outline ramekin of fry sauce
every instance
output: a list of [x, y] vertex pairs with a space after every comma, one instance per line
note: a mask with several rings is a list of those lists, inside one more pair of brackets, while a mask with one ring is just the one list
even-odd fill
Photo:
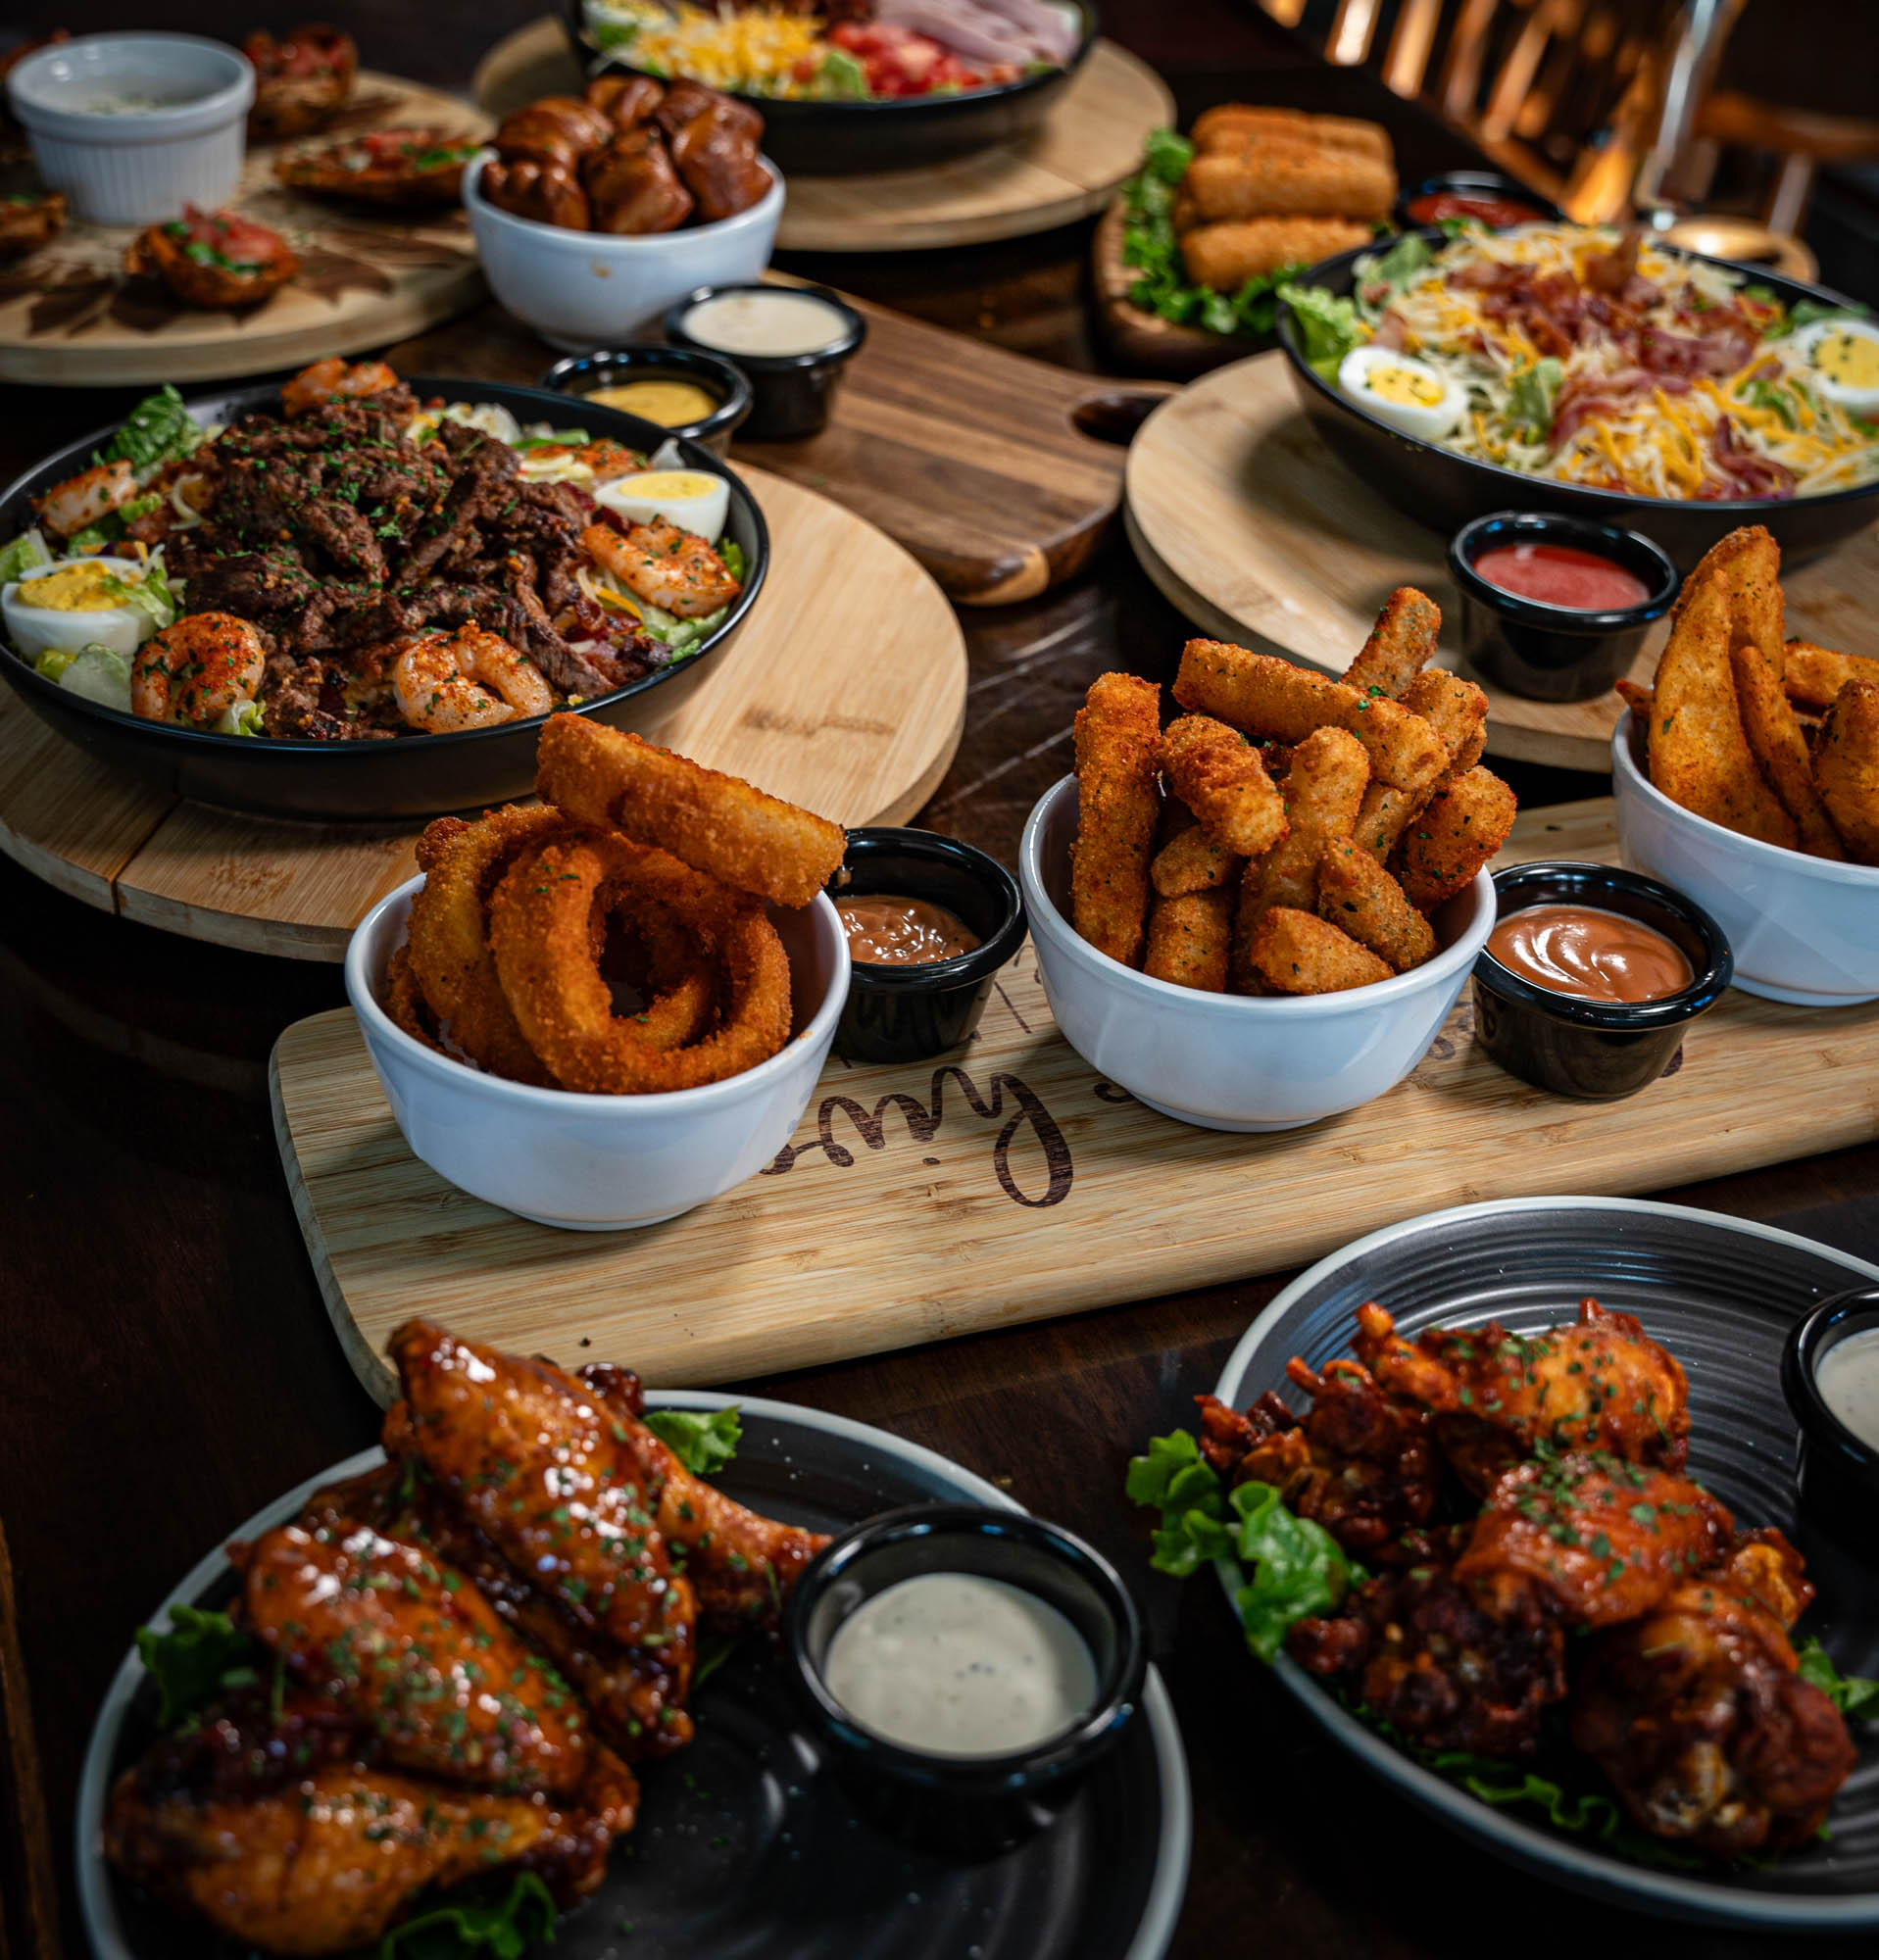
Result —
[[1525, 699], [1570, 702], [1605, 694], [1627, 672], [1652, 623], [1669, 610], [1681, 585], [1675, 564], [1656, 543], [1639, 533], [1557, 514], [1502, 512], [1477, 518], [1458, 531], [1449, 546], [1448, 564], [1461, 595], [1461, 636], [1464, 655], [1487, 680]]
[[1665, 1073], [1690, 1024], [1714, 1004], [1729, 984], [1734, 962], [1724, 934], [1706, 910], [1659, 881], [1613, 866], [1556, 861], [1520, 865], [1496, 873], [1497, 924], [1472, 972], [1476, 1040], [1505, 1070], [1555, 1094], [1581, 1100], [1616, 1100], [1636, 1093]]
[[835, 1052], [853, 1063], [922, 1060], [964, 1044], [976, 1027], [998, 972], [1020, 950], [1026, 929], [1022, 901], [1013, 876], [985, 853], [955, 839], [909, 827], [851, 829], [843, 868], [826, 889], [848, 930], [852, 965], [849, 995], [835, 1035]]
[[643, 417], [668, 429], [672, 435], [697, 441], [718, 457], [726, 456], [733, 436], [752, 411], [753, 393], [749, 382], [732, 363], [709, 352], [651, 344], [635, 344], [565, 358], [544, 371], [539, 386]]

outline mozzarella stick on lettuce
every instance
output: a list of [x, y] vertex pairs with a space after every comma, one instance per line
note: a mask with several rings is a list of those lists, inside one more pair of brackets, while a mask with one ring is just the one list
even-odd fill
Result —
[[1392, 969], [1382, 958], [1313, 912], [1279, 906], [1264, 913], [1254, 934], [1250, 953], [1254, 967], [1269, 986], [1282, 993], [1300, 995], [1346, 991], [1392, 977]]
[[1313, 264], [1367, 242], [1374, 233], [1370, 223], [1332, 217], [1288, 216], [1194, 222], [1191, 210], [1187, 226], [1176, 225], [1185, 268], [1193, 284], [1225, 294], [1235, 293], [1251, 278], [1261, 277], [1289, 267]]
[[1465, 889], [1502, 847], [1512, 827], [1517, 808], [1512, 789], [1490, 771], [1477, 765], [1454, 781], [1444, 783], [1405, 832], [1393, 870], [1411, 905], [1426, 914]]
[[1435, 935], [1426, 918], [1412, 906], [1400, 884], [1368, 852], [1347, 839], [1328, 848], [1319, 867], [1317, 913], [1383, 959], [1397, 972], [1405, 972], [1426, 961], [1436, 951]]
[[1162, 736], [1161, 766], [1171, 791], [1193, 813], [1203, 830], [1217, 844], [1242, 857], [1255, 857], [1268, 850], [1284, 836], [1287, 822], [1284, 803], [1263, 766], [1258, 748], [1243, 734], [1209, 716], [1189, 713], [1171, 722]]
[[1288, 107], [1223, 104], [1203, 112], [1193, 122], [1190, 136], [1198, 152], [1237, 149], [1272, 136], [1307, 141], [1327, 149], [1355, 151], [1389, 163], [1394, 155], [1387, 131], [1380, 124], [1357, 119], [1315, 115]]
[[1109, 673], [1094, 681], [1073, 723], [1079, 801], [1078, 834], [1072, 850], [1072, 917], [1077, 932], [1100, 951], [1128, 965], [1140, 962], [1149, 898], [1149, 870], [1160, 812], [1158, 762], [1160, 686], [1126, 674]]
[[1236, 896], [1231, 888], [1218, 888], [1155, 899], [1150, 912], [1144, 969], [1148, 976], [1199, 991], [1223, 992], [1227, 982], [1229, 948]]
[[1396, 173], [1388, 161], [1356, 151], [1341, 151], [1280, 137], [1260, 138], [1237, 150], [1218, 150], [1197, 154], [1184, 175], [1182, 189], [1201, 221], [1255, 219], [1277, 216], [1332, 216], [1355, 220], [1379, 220], [1387, 218], [1397, 193]]

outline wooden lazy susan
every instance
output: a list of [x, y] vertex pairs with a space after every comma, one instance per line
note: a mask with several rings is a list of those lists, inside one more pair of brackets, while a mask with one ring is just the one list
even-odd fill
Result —
[[[943, 595], [904, 549], [838, 505], [786, 481], [747, 470], [771, 531], [771, 563], [764, 594], [718, 671], [650, 737], [850, 826], [905, 820], [927, 800], [955, 754], [963, 725], [966, 682], [964, 635]], [[179, 801], [105, 767], [42, 724], [9, 689], [0, 697], [0, 849], [29, 871], [87, 903], [188, 937], [258, 952], [324, 961], [340, 961], [353, 927], [375, 901], [415, 872], [416, 825], [370, 827], [271, 821]]]
[[[1298, 407], [1283, 352], [1274, 350], [1207, 374], [1159, 408], [1137, 434], [1126, 463], [1125, 523], [1142, 566], [1172, 604], [1208, 635], [1269, 649], [1339, 675], [1360, 648], [1383, 599], [1399, 584], [1424, 589], [1453, 622], [1460, 603], [1446, 568], [1444, 535], [1402, 514], [1331, 453]], [[1783, 575], [1789, 632], [1852, 651], [1879, 652], [1879, 534], [1870, 528], [1823, 559]], [[1608, 774], [1610, 736], [1623, 708], [1616, 693], [1570, 705], [1531, 702], [1490, 687], [1489, 751], [1512, 759]], [[1656, 626], [1634, 663], [1632, 677], [1648, 684], [1668, 627]]]
[[[1506, 1075], [1475, 1047], [1467, 997], [1409, 1079], [1375, 1103], [1304, 1130], [1259, 1137], [1194, 1129], [1157, 1114], [1094, 1073], [1056, 1033], [1029, 946], [1002, 973], [976, 1036], [961, 1051], [915, 1066], [849, 1068], [832, 1058], [795, 1139], [760, 1176], [670, 1224], [614, 1234], [566, 1233], [524, 1221], [456, 1191], [412, 1156], [392, 1121], [349, 1008], [300, 1021], [277, 1043], [272, 1070], [276, 1135], [316, 1271], [344, 1348], [367, 1388], [386, 1399], [392, 1384], [379, 1356], [390, 1329], [414, 1312], [433, 1314], [469, 1337], [523, 1351], [583, 1352], [632, 1365], [657, 1386], [704, 1384], [810, 1365], [1297, 1266], [1359, 1235], [1439, 1205], [1565, 1190], [1609, 1196], [1656, 1188], [1668, 1158], [1694, 1181], [1879, 1135], [1879, 1099], [1867, 1088], [1879, 1063], [1879, 1007], [1806, 1011], [1731, 993], [1691, 1033], [1663, 1079], [1624, 1102], [1562, 1102]], [[1615, 861], [1611, 803], [1602, 799], [1522, 816], [1503, 861], [1554, 856]]]
[[[777, 245], [780, 251], [878, 253], [975, 244], [1051, 229], [1097, 213], [1137, 166], [1147, 133], [1175, 120], [1172, 96], [1152, 69], [1113, 42], [1100, 39], [1056, 104], [1042, 132], [1031, 140], [918, 169], [828, 177], [791, 176]], [[579, 91], [583, 80], [561, 22], [547, 17], [508, 36], [487, 55], [473, 80], [476, 101], [493, 118], [545, 94]]]
[[[46, 248], [0, 270], [0, 381], [77, 386], [115, 386], [231, 378], [374, 348], [422, 329], [472, 305], [482, 292], [481, 273], [462, 211], [389, 212], [308, 197], [281, 187], [272, 174], [279, 144], [251, 145], [235, 204], [243, 214], [286, 234], [302, 264], [298, 276], [260, 307], [241, 313], [185, 309], [154, 280], [126, 281], [121, 265], [135, 228], [72, 224]], [[393, 125], [424, 125], [480, 136], [488, 126], [478, 112], [456, 98], [384, 74], [362, 71], [345, 112], [320, 141]], [[0, 182], [0, 194], [34, 187], [36, 178], [25, 165]]]

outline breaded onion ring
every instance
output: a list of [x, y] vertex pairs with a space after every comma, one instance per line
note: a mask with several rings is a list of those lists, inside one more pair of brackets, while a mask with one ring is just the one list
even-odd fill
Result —
[[[716, 887], [662, 852], [640, 850], [623, 839], [593, 835], [557, 839], [519, 858], [503, 877], [489, 907], [489, 946], [521, 1033], [563, 1087], [581, 1093], [659, 1093], [701, 1086], [754, 1067], [781, 1050], [792, 1029], [788, 956], [761, 906]], [[595, 904], [610, 889], [630, 902], [681, 907], [718, 966], [720, 1023], [714, 1033], [689, 1045], [660, 1050], [634, 1018], [618, 1016], [595, 956], [592, 926]]]
[[717, 1010], [714, 966], [680, 912], [637, 899], [632, 886], [609, 880], [597, 895], [593, 925], [597, 953], [605, 942], [606, 915], [631, 903], [634, 914], [627, 920], [639, 958], [632, 965], [628, 978], [645, 1003], [630, 1018], [647, 1045], [664, 1050], [696, 1042], [710, 1030]]
[[574, 827], [564, 812], [549, 806], [525, 808], [511, 806], [487, 812], [475, 824], [446, 817], [427, 827], [418, 849], [426, 879], [413, 901], [408, 928], [411, 964], [431, 1010], [447, 1026], [451, 1042], [487, 1071], [542, 1087], [553, 1079], [521, 1032], [506, 997], [489, 948], [485, 913], [489, 895], [518, 853]]
[[573, 713], [551, 715], [539, 739], [537, 788], [543, 799], [592, 826], [618, 829], [636, 843], [668, 852], [684, 863], [744, 892], [793, 908], [809, 905], [842, 863], [847, 842], [841, 826], [765, 793], [747, 783]]
[[436, 1053], [446, 1053], [436, 1035], [435, 1021], [414, 972], [408, 946], [400, 946], [390, 956], [384, 979], [383, 1005], [387, 1014], [399, 1028]]

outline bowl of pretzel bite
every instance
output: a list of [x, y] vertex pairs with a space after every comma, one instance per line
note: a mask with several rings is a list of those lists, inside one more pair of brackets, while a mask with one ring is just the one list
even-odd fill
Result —
[[1513, 825], [1513, 792], [1480, 762], [1487, 702], [1475, 684], [1432, 664], [1441, 614], [1424, 595], [1407, 587], [1392, 595], [1366, 644], [1341, 681], [1245, 648], [1200, 639], [1187, 642], [1171, 691], [1179, 713], [1163, 727], [1159, 686], [1123, 673], [1100, 676], [1075, 720], [1076, 770], [1039, 800], [1020, 843], [1020, 879], [1046, 996], [1065, 1040], [1103, 1075], [1162, 1113], [1203, 1127], [1253, 1132], [1296, 1127], [1357, 1107], [1389, 1091], [1416, 1066], [1450, 1015], [1496, 919], [1490, 862]]
[[763, 117], [747, 104], [685, 79], [663, 85], [649, 77], [611, 74], [590, 81], [584, 95], [547, 97], [511, 113], [465, 173], [462, 194], [485, 273], [499, 303], [560, 349], [579, 351], [645, 334], [678, 299], [701, 287], [758, 280], [769, 261], [784, 204], [784, 178], [761, 152]]

